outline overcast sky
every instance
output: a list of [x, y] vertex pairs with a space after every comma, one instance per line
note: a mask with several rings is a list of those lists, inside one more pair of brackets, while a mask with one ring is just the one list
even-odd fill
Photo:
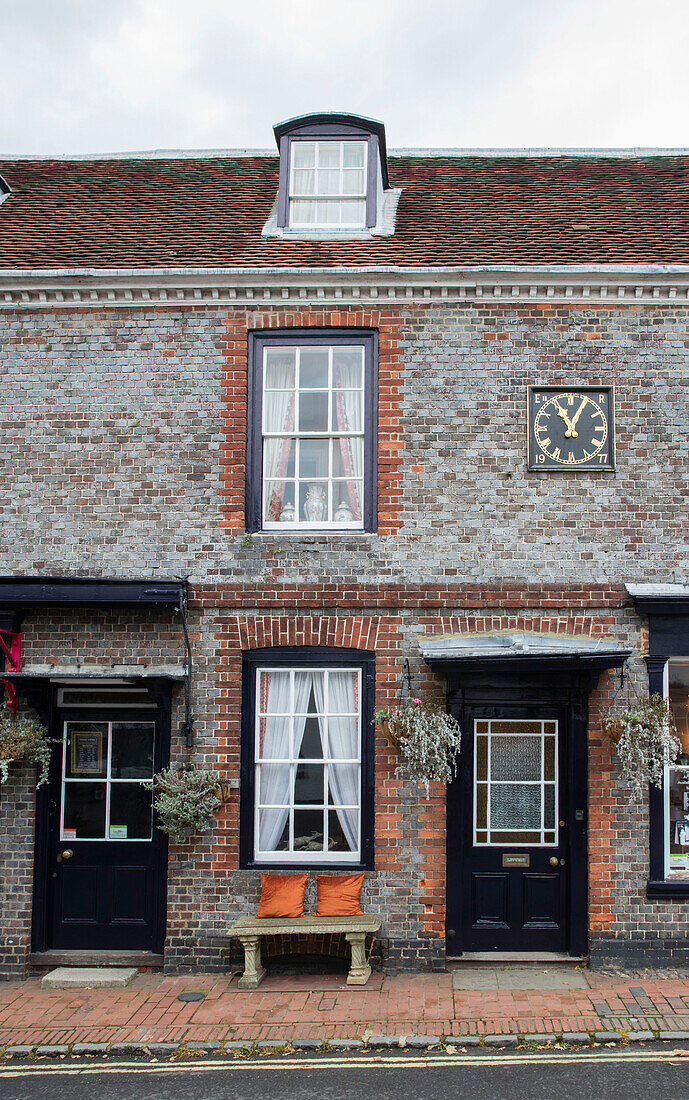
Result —
[[50, 154], [157, 149], [270, 147], [274, 122], [308, 111], [342, 109], [383, 119], [390, 147], [466, 147], [689, 146], [689, 0], [0, 0], [0, 152]]

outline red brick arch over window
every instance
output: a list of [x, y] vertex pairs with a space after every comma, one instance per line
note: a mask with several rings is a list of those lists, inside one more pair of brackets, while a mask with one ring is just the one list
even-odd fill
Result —
[[379, 333], [377, 454], [378, 460], [378, 533], [391, 535], [400, 529], [400, 491], [402, 472], [400, 456], [403, 445], [401, 425], [401, 373], [400, 344], [403, 322], [401, 310], [392, 308], [368, 309], [357, 307], [343, 307], [335, 310], [306, 309], [299, 311], [269, 308], [234, 310], [226, 316], [225, 367], [223, 378], [223, 415], [225, 423], [225, 442], [222, 450], [223, 516], [219, 524], [227, 529], [240, 530], [245, 527], [245, 498], [248, 407], [248, 335], [250, 331], [270, 329], [341, 328], [350, 327], [372, 329]]
[[236, 616], [239, 646], [243, 650], [271, 647], [323, 646], [375, 651], [380, 620], [366, 617], [286, 617], [272, 618], [260, 616]]
[[474, 633], [513, 632], [592, 637], [607, 636], [615, 627], [614, 617], [596, 618], [580, 615], [542, 615], [494, 615], [438, 616], [421, 617], [420, 623], [425, 629], [427, 637], [442, 637], [450, 635], [465, 635]]

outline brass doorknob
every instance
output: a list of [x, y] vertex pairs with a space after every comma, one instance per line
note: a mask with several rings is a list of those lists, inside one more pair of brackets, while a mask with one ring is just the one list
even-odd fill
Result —
[[558, 857], [554, 856], [552, 856], [549, 861], [551, 866], [556, 867], [559, 865], [559, 861]]
[[62, 852], [62, 858], [66, 860], [72, 858], [73, 854], [73, 850], [69, 849], [67, 849]]

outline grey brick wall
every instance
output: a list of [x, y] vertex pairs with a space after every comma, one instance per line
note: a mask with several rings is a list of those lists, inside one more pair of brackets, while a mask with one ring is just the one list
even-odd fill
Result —
[[[624, 604], [623, 581], [680, 581], [686, 573], [688, 442], [687, 307], [500, 307], [449, 304], [404, 307], [398, 428], [401, 442], [400, 530], [394, 535], [311, 536], [257, 535], [243, 547], [243, 531], [220, 526], [226, 501], [220, 457], [227, 437], [223, 400], [225, 310], [199, 309], [0, 314], [0, 369], [3, 379], [0, 467], [2, 572], [121, 576], [191, 574], [192, 594], [204, 585], [228, 586], [221, 610], [209, 598], [192, 615], [198, 739], [194, 759], [237, 773], [237, 745], [218, 747], [227, 722], [236, 739], [237, 715], [225, 702], [218, 627], [235, 609], [233, 593], [242, 592], [243, 613], [258, 614], [262, 595], [300, 587], [457, 586], [443, 613], [468, 614], [460, 595], [466, 585], [484, 586], [474, 600], [482, 615], [507, 613], [493, 593], [513, 591], [509, 614], [527, 614], [520, 592], [530, 585], [558, 586], [561, 617], [581, 616], [581, 586], [607, 585], [619, 590], [619, 607], [598, 606], [592, 596], [585, 614], [602, 620], [612, 635], [636, 649], [633, 675], [644, 686], [643, 623]], [[648, 819], [645, 807], [632, 808], [593, 729], [592, 797], [610, 788], [610, 810], [592, 841], [592, 864], [604, 863], [596, 849], [612, 839], [616, 854], [611, 904], [605, 907], [592, 884], [592, 941], [604, 953], [626, 944], [664, 941], [675, 954], [689, 931], [688, 903], [645, 900]], [[174, 853], [170, 866], [168, 966], [225, 966], [227, 921], [255, 907], [259, 875], [236, 868], [236, 805], [222, 838], [225, 863], [210, 840]], [[615, 385], [617, 413], [617, 469], [615, 474], [526, 472], [525, 388], [529, 384]], [[24, 660], [181, 661], [181, 633], [172, 617], [57, 612], [26, 617]], [[385, 916], [384, 941], [392, 964], [439, 966], [444, 942], [426, 931], [419, 838], [424, 821], [416, 791], [401, 788], [399, 868], [367, 876], [368, 905]], [[31, 782], [26, 776], [1, 791], [0, 826], [5, 832], [0, 973], [17, 974], [28, 946], [33, 835]], [[420, 676], [416, 637], [427, 614], [409, 597], [403, 612], [400, 658], [408, 655]], [[290, 617], [305, 610], [293, 596], [272, 614]], [[372, 612], [354, 597], [331, 613]], [[178, 708], [173, 728], [173, 754], [182, 757]], [[576, 587], [578, 598], [566, 607], [568, 586]], [[551, 613], [545, 602], [529, 615]], [[601, 698], [613, 687], [604, 679]]]

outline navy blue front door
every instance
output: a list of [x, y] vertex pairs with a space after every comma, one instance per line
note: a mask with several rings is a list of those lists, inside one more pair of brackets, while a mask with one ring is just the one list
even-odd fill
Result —
[[463, 707], [459, 775], [448, 791], [448, 884], [447, 945], [448, 955], [460, 951], [507, 952], [567, 951], [568, 945], [568, 902], [570, 890], [568, 760], [569, 727], [566, 708], [545, 704], [527, 706], [503, 702], [490, 705], [477, 703]]
[[61, 712], [55, 727], [56, 741], [52, 763], [49, 820], [47, 916], [48, 947], [54, 949], [131, 950], [161, 952], [164, 934], [166, 843], [153, 818], [151, 793], [146, 784], [165, 762], [167, 749], [161, 717], [155, 712], [121, 712]]

